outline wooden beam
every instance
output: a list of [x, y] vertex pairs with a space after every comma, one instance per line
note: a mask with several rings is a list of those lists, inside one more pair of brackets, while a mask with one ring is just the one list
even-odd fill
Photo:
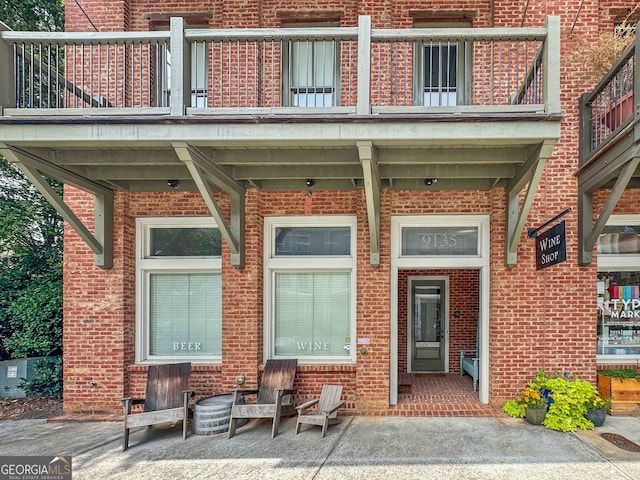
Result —
[[[517, 264], [517, 250], [528, 214], [531, 208], [545, 165], [553, 150], [554, 142], [550, 141], [545, 141], [536, 149], [514, 177], [507, 182], [505, 253], [505, 265], [511, 268]], [[528, 183], [528, 187], [521, 206], [519, 204], [519, 195], [523, 187]]]
[[226, 172], [200, 150], [193, 145], [183, 142], [173, 142], [172, 145], [179, 159], [184, 162], [187, 159], [195, 164], [204, 171], [209, 181], [222, 190], [228, 193], [234, 192], [243, 196], [246, 189], [244, 185], [237, 181], [236, 179]]
[[380, 266], [380, 191], [381, 187], [379, 173], [375, 158], [375, 151], [372, 142], [357, 142], [358, 153], [361, 161], [364, 180], [370, 240], [370, 264], [374, 267]]
[[174, 143], [173, 146], [180, 160], [184, 163], [192, 177], [209, 210], [220, 229], [221, 233], [231, 252], [231, 263], [234, 267], [243, 268], [245, 263], [244, 241], [245, 223], [244, 215], [245, 193], [244, 187], [230, 177], [225, 174], [221, 176], [219, 186], [229, 193], [231, 201], [231, 227], [227, 222], [213, 194], [208, 173], [205, 168], [214, 170], [214, 177], [218, 178], [219, 173], [214, 165], [196, 149], [184, 143]]
[[360, 15], [358, 25], [358, 39], [357, 94], [356, 115], [370, 115], [371, 111], [370, 93], [371, 71], [371, 16]]
[[112, 190], [103, 184], [82, 176], [72, 171], [57, 165], [45, 159], [19, 148], [0, 143], [0, 153], [12, 162], [11, 157], [16, 158], [21, 163], [40, 172], [44, 175], [58, 180], [64, 183], [95, 195], [104, 195], [112, 192]]
[[595, 224], [592, 224], [593, 207], [592, 198], [593, 190], [579, 187], [579, 212], [578, 221], [579, 247], [580, 245], [578, 263], [583, 266], [590, 264], [592, 261], [592, 251], [594, 246], [605, 227], [607, 222], [628, 185], [640, 162], [640, 156], [636, 156], [622, 167], [619, 175], [605, 203], [601, 209]]
[[63, 200], [47, 182], [44, 177], [48, 176], [64, 183], [66, 175], [57, 176], [44, 173], [37, 168], [38, 163], [34, 159], [17, 152], [3, 144], [0, 144], [0, 152], [11, 162], [16, 165], [62, 217], [67, 222], [94, 253], [94, 262], [96, 266], [105, 269], [110, 269], [113, 265], [113, 211], [114, 205], [113, 192], [86, 179], [76, 182], [88, 188], [76, 187], [94, 194], [94, 231], [93, 235]]

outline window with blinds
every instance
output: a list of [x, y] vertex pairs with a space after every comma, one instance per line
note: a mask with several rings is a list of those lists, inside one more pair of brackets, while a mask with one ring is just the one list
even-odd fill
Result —
[[349, 352], [350, 334], [350, 296], [350, 272], [316, 272], [294, 273], [283, 272], [275, 274], [275, 354], [298, 357], [321, 356], [347, 356]]
[[269, 358], [297, 358], [308, 363], [350, 363], [354, 362], [355, 310], [355, 260], [356, 218], [349, 216], [308, 217], [271, 217], [265, 219], [265, 248], [267, 254], [265, 260], [265, 355]]
[[221, 273], [151, 273], [149, 280], [149, 355], [157, 356], [221, 355], [222, 350], [221, 340], [222, 316], [221, 289]]
[[171, 217], [167, 218], [145, 218], [137, 220], [137, 302], [136, 361], [184, 359], [212, 362], [221, 362], [222, 344], [222, 286], [221, 263], [221, 234], [212, 219], [193, 217]]
[[320, 40], [316, 41], [306, 40], [295, 41], [291, 40], [283, 46], [282, 73], [283, 105], [297, 107], [329, 107], [339, 105], [338, 89], [339, 81], [339, 42], [327, 40]]

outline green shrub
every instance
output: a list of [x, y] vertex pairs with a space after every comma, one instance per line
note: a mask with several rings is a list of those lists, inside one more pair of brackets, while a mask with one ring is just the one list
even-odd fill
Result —
[[502, 411], [508, 415], [514, 418], [524, 418], [526, 415], [525, 406], [521, 404], [516, 400], [509, 400], [503, 405]]
[[578, 379], [569, 380], [562, 377], [548, 379], [545, 383], [544, 387], [551, 391], [550, 396], [554, 400], [551, 404], [543, 423], [549, 429], [566, 432], [570, 431], [574, 431], [579, 428], [586, 430], [594, 429], [594, 425], [584, 416], [593, 397], [598, 395], [597, 389], [588, 382]]
[[38, 395], [55, 398], [62, 398], [62, 357], [55, 359], [43, 359], [37, 362], [34, 367], [34, 375], [32, 379], [24, 379], [20, 384], [20, 388], [23, 388], [28, 395]]
[[[547, 428], [563, 432], [574, 431], [578, 429], [590, 430], [594, 428], [594, 424], [584, 416], [590, 406], [594, 407], [597, 398], [599, 403], [605, 403], [605, 399], [599, 399], [597, 388], [588, 382], [575, 378], [570, 378], [563, 376], [549, 376], [541, 369], [537, 373], [534, 379], [527, 388], [550, 397], [552, 401], [549, 406], [543, 425]], [[522, 402], [514, 399], [505, 403], [502, 411], [515, 418], [525, 418], [525, 409]]]
[[621, 369], [607, 369], [598, 371], [599, 374], [610, 378], [624, 379], [628, 379], [633, 378], [640, 379], [640, 369], [630, 368], [623, 368]]

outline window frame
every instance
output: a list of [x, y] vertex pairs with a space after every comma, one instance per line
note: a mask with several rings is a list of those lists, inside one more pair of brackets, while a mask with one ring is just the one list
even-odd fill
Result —
[[[326, 39], [328, 40], [291, 40], [282, 44], [281, 59], [281, 104], [283, 107], [304, 108], [325, 108], [337, 106], [341, 105], [341, 99], [340, 95], [341, 89], [341, 75], [340, 71], [341, 61], [340, 41]], [[310, 89], [327, 88], [326, 85], [317, 86], [313, 85], [293, 85], [294, 68], [293, 68], [296, 55], [295, 50], [296, 44], [304, 43], [310, 44], [313, 50], [312, 66], [316, 65], [315, 58], [315, 43], [333, 43], [333, 70], [331, 92], [321, 92], [323, 95], [327, 93], [331, 93], [331, 105], [325, 105], [323, 101], [322, 106], [316, 103], [311, 106], [307, 104], [303, 106], [295, 105], [293, 89], [306, 89], [308, 94]], [[309, 27], [311, 28], [335, 26], [333, 22], [320, 24], [316, 23], [297, 23], [284, 26], [284, 28], [300, 28]], [[311, 75], [313, 84], [314, 71]]]
[[[596, 278], [594, 284], [595, 287], [600, 272], [627, 272], [640, 271], [640, 254], [636, 255], [630, 254], [607, 254], [599, 253], [597, 255]], [[624, 354], [619, 355], [607, 354], [597, 354], [598, 349], [596, 345], [596, 363], [609, 365], [634, 363], [640, 360], [640, 354]], [[611, 215], [606, 223], [606, 226], [640, 225], [640, 214], [625, 214], [621, 215]], [[596, 314], [596, 328], [598, 319]]]
[[[150, 355], [150, 328], [149, 321], [150, 299], [150, 276], [154, 273], [162, 274], [171, 273], [214, 273], [222, 275], [222, 256], [159, 257], [152, 257], [147, 255], [149, 244], [149, 233], [152, 228], [219, 228], [211, 217], [141, 217], [136, 219], [136, 322], [135, 355], [136, 363], [161, 363], [169, 361], [191, 361], [201, 363], [211, 363], [220, 364], [222, 360], [222, 354], [206, 355], [179, 356], [167, 355]], [[224, 304], [223, 306], [221, 325], [224, 320]], [[220, 301], [222, 304], [222, 291], [220, 291]], [[222, 336], [222, 327], [219, 335]]]
[[[419, 41], [414, 42], [413, 55], [414, 74], [413, 79], [413, 104], [417, 106], [436, 107], [454, 107], [469, 104], [471, 99], [471, 78], [470, 74], [472, 69], [472, 46], [470, 42], [461, 40], [453, 42], [431, 42], [427, 43]], [[456, 100], [454, 105], [442, 104], [434, 105], [425, 103], [426, 89], [426, 78], [425, 71], [426, 47], [450, 47], [455, 45], [457, 49], [456, 76]], [[471, 28], [472, 24], [468, 22], [416, 22], [414, 28]], [[439, 77], [442, 78], [442, 72], [439, 72]], [[440, 52], [444, 51], [440, 48]]]
[[[278, 359], [297, 358], [300, 364], [356, 364], [356, 354], [355, 350], [357, 291], [357, 217], [349, 215], [337, 216], [278, 216], [264, 217], [264, 308], [263, 327], [264, 359]], [[350, 272], [351, 276], [350, 281], [351, 295], [350, 302], [350, 333], [349, 354], [344, 356], [307, 356], [299, 357], [279, 355], [275, 356], [275, 279], [276, 273], [294, 273], [296, 272]], [[327, 227], [329, 226], [348, 226], [350, 230], [350, 255], [343, 256], [313, 255], [289, 256], [275, 256], [275, 235], [276, 227]]]
[[[190, 43], [191, 71], [190, 77], [191, 81], [190, 92], [190, 106], [193, 108], [206, 108], [208, 105], [209, 45], [203, 41], [195, 41]], [[156, 52], [157, 60], [157, 70], [156, 94], [159, 101], [159, 106], [165, 107], [170, 105], [172, 84], [171, 77], [171, 53], [169, 44], [165, 44]], [[202, 73], [201, 77], [197, 74]]]

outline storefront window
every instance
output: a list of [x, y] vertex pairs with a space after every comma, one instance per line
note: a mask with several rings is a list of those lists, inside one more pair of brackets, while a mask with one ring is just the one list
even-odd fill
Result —
[[597, 354], [602, 355], [640, 355], [640, 272], [599, 272], [597, 285], [598, 297], [598, 343]]
[[317, 272], [293, 273], [277, 272], [275, 278], [275, 355], [288, 355], [296, 357], [325, 356], [349, 356], [350, 321], [350, 272]]
[[152, 273], [150, 277], [149, 300], [149, 356], [177, 356], [182, 357], [194, 355], [220, 355], [222, 350], [221, 339], [221, 322], [222, 316], [221, 293], [221, 273]]
[[608, 223], [598, 240], [597, 321], [597, 353], [600, 361], [636, 361], [640, 355], [640, 247], [640, 216], [628, 215], [617, 215], [610, 218]]
[[598, 239], [598, 254], [640, 254], [640, 226], [621, 225], [617, 226], [607, 225]]
[[307, 217], [270, 217], [265, 220], [265, 289], [265, 357], [270, 358], [297, 358], [308, 363], [350, 363], [354, 361], [355, 305], [355, 259], [356, 219], [350, 216]]
[[137, 261], [137, 300], [136, 361], [186, 359], [207, 362], [220, 361], [222, 349], [222, 286], [221, 263], [221, 236], [212, 219], [202, 218], [171, 217], [137, 219], [138, 256]]

